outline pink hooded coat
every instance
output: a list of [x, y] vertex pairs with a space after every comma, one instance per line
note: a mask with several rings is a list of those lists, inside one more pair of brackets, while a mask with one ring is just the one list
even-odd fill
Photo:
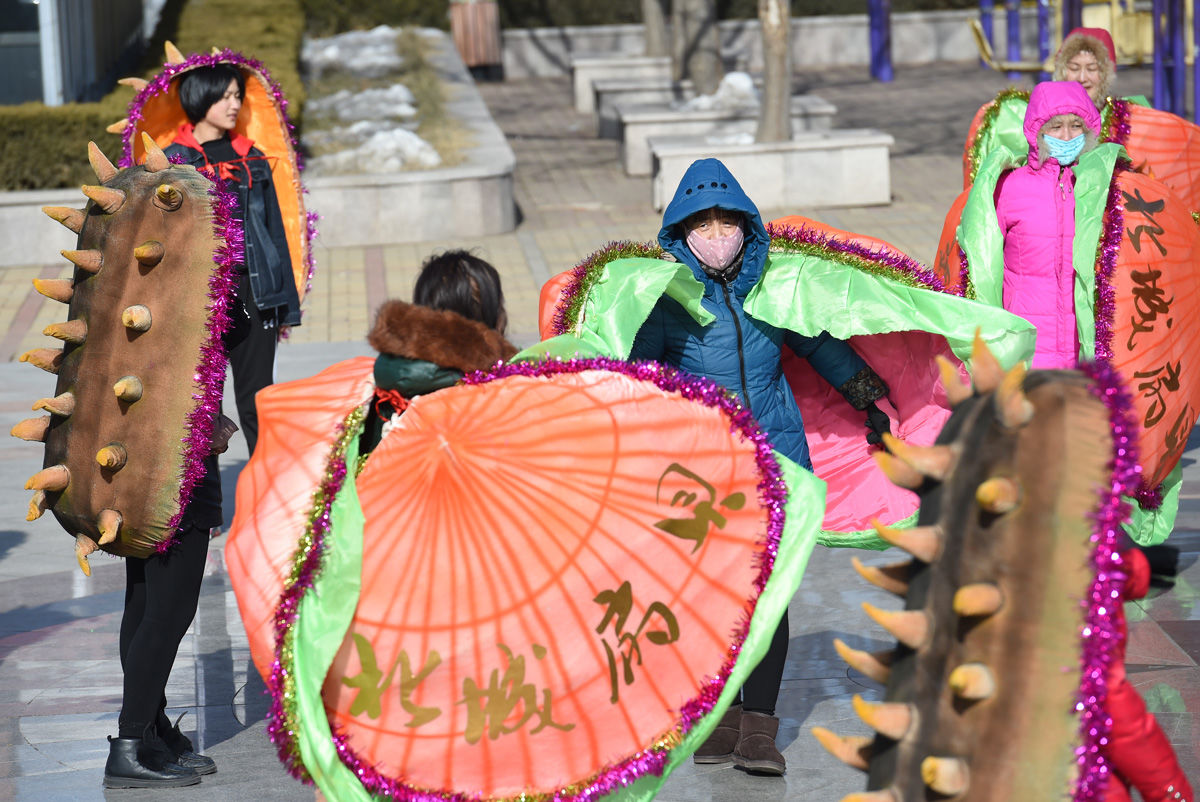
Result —
[[1070, 166], [1062, 167], [1053, 157], [1039, 164], [1037, 133], [1052, 116], [1068, 113], [1079, 115], [1094, 134], [1100, 132], [1100, 116], [1080, 83], [1065, 82], [1043, 82], [1033, 89], [1024, 121], [1024, 133], [1029, 144], [1028, 163], [1001, 176], [995, 194], [998, 223], [1005, 238], [1004, 251], [1003, 308], [1035, 324], [1038, 334], [1032, 366], [1039, 369], [1074, 368], [1077, 362], [1078, 344], [1074, 306], [1074, 276], [1072, 249], [1075, 230], [1075, 175]]

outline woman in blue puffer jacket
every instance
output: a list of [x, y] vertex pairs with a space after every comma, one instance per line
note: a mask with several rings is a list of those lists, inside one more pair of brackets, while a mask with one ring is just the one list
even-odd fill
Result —
[[[776, 450], [805, 468], [813, 470], [802, 418], [781, 366], [784, 345], [809, 360], [817, 373], [867, 416], [868, 440], [875, 443], [888, 428], [888, 417], [873, 403], [887, 394], [888, 387], [846, 343], [825, 333], [809, 338], [748, 317], [742, 305], [763, 275], [770, 239], [756, 207], [721, 161], [707, 158], [690, 165], [665, 213], [657, 242], [678, 261], [687, 265], [704, 286], [703, 307], [717, 318], [707, 325], [698, 324], [680, 304], [668, 296], [661, 297], [636, 336], [629, 360], [651, 359], [718, 382], [747, 403]], [[786, 763], [775, 742], [779, 722], [774, 713], [788, 647], [789, 631], [786, 611], [765, 657], [742, 687], [742, 703], [732, 706], [708, 740], [695, 752], [696, 763], [733, 762], [746, 770], [783, 775]]]

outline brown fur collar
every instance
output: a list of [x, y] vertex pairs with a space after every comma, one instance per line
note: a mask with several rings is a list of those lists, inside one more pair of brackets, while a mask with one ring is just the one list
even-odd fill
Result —
[[510, 358], [517, 350], [498, 332], [482, 323], [470, 320], [454, 312], [437, 310], [396, 300], [384, 302], [378, 312], [367, 342], [381, 353], [426, 361], [465, 372], [489, 368], [497, 362]]

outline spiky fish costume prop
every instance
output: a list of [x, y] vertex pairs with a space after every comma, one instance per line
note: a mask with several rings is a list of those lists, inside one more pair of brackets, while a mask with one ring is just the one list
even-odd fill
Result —
[[76, 266], [71, 279], [33, 280], [39, 293], [68, 305], [68, 320], [46, 327], [45, 334], [63, 341], [62, 348], [36, 348], [19, 358], [58, 376], [54, 394], [32, 405], [50, 414], [21, 421], [12, 430], [13, 436], [45, 443], [44, 467], [25, 484], [34, 493], [27, 518], [33, 521], [48, 509], [76, 542], [76, 554], [84, 574], [90, 574], [86, 556], [98, 548], [119, 556], [145, 557], [168, 549], [211, 448], [226, 366], [222, 336], [231, 324], [228, 310], [234, 296], [234, 265], [241, 261], [241, 230], [234, 215], [234, 198], [192, 167], [172, 164], [147, 136], [145, 163], [118, 171], [92, 143], [89, 156], [100, 183], [82, 188], [88, 200], [86, 208], [45, 207], [45, 213], [79, 235], [76, 249], [62, 252]]
[[871, 655], [835, 640], [837, 651], [851, 667], [887, 686], [882, 703], [853, 698], [855, 710], [876, 736], [840, 736], [818, 726], [812, 734], [840, 760], [867, 773], [867, 791], [848, 795], [842, 802], [894, 802], [931, 798], [980, 802], [1055, 799], [1089, 802], [1128, 800], [1121, 775], [1128, 764], [1162, 763], [1161, 788], [1138, 787], [1146, 799], [1194, 800], [1158, 725], [1130, 726], [1146, 707], [1122, 678], [1124, 627], [1120, 610], [1132, 568], [1120, 542], [1120, 526], [1130, 508], [1121, 498], [1138, 479], [1133, 402], [1115, 370], [1099, 361], [1081, 371], [1026, 371], [1021, 362], [1006, 374], [980, 341], [972, 358], [973, 383], [968, 387], [949, 375], [944, 384], [955, 411], [932, 447], [910, 447], [891, 439], [877, 458], [892, 480], [920, 494], [918, 527], [880, 533], [912, 559], [885, 566], [854, 565], [866, 580], [905, 601], [902, 611], [864, 605], [867, 613], [899, 641], [895, 648]]

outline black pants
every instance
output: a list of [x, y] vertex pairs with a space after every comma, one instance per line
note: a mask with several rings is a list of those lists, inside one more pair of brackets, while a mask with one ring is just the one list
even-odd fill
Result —
[[785, 666], [790, 635], [787, 611], [785, 610], [781, 621], [775, 632], [767, 652], [762, 661], [752, 670], [742, 688], [742, 699], [744, 710], [774, 715]]
[[165, 687], [180, 644], [196, 613], [209, 541], [207, 528], [188, 527], [180, 529], [178, 541], [165, 556], [156, 555], [146, 558], [126, 558], [127, 586], [120, 635], [120, 657], [124, 676], [122, 706], [119, 718], [119, 736], [123, 738], [140, 738], [148, 724], [156, 724], [161, 730], [165, 725]]
[[233, 378], [234, 392], [240, 427], [252, 456], [256, 445], [258, 429], [255, 393], [274, 382], [274, 367], [278, 330], [275, 325], [273, 312], [260, 310], [254, 304], [248, 276], [243, 275], [239, 277], [238, 294], [245, 306], [251, 323], [247, 337], [229, 350], [229, 360]]

